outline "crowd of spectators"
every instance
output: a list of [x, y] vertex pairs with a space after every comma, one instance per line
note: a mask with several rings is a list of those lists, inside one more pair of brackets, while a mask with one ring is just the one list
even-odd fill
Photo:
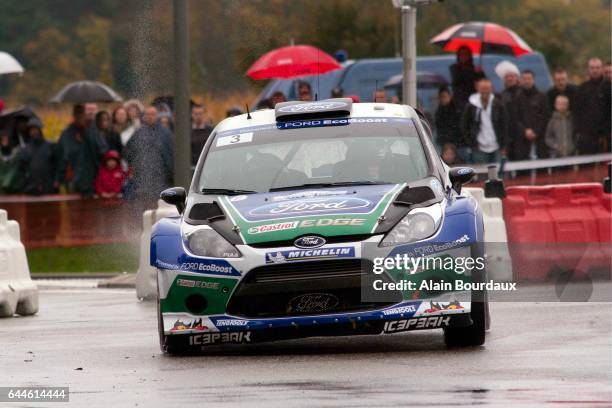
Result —
[[[457, 54], [457, 62], [450, 67], [452, 90], [446, 87], [439, 89], [438, 106], [432, 119], [438, 147], [444, 161], [448, 164], [499, 162], [503, 158], [522, 160], [610, 152], [611, 90], [612, 66], [595, 57], [588, 60], [588, 79], [578, 86], [571, 84], [565, 69], [556, 69], [553, 74], [554, 86], [545, 93], [535, 87], [535, 74], [529, 70], [520, 71], [514, 64], [504, 60], [495, 70], [504, 82], [504, 91], [495, 95], [491, 82], [475, 64], [468, 48], [461, 48]], [[57, 143], [50, 142], [43, 136], [43, 125], [35, 115], [15, 120], [9, 132], [0, 133], [0, 193], [53, 194], [63, 191], [89, 197], [138, 199], [155, 199], [163, 189], [173, 185], [173, 115], [171, 101], [159, 97], [152, 105], [144, 106], [139, 100], [130, 100], [110, 112], [101, 109], [94, 102], [74, 106], [71, 122], [62, 132]], [[213, 123], [204, 106], [192, 104], [191, 163], [195, 165], [204, 146], [213, 129]], [[308, 82], [299, 82], [297, 88], [299, 101], [311, 101], [316, 99]], [[287, 99], [282, 92], [275, 92], [270, 99], [262, 101], [256, 108], [271, 108]], [[377, 89], [372, 97], [375, 102], [398, 102], [388, 99], [383, 89]], [[239, 107], [227, 110], [227, 117], [244, 113]], [[343, 95], [342, 89], [333, 89], [335, 98]]]
[[604, 65], [598, 57], [589, 59], [587, 67], [588, 78], [578, 86], [570, 83], [567, 71], [561, 68], [555, 70], [553, 74], [554, 86], [544, 92], [535, 87], [535, 74], [529, 70], [519, 71], [515, 65], [508, 61], [501, 62], [496, 71], [503, 81], [504, 89], [499, 95], [493, 93], [491, 80], [485, 77], [481, 69], [474, 64], [468, 48], [459, 49], [457, 62], [451, 66], [452, 91], [445, 87], [439, 90], [439, 104], [435, 114], [436, 142], [447, 164], [499, 162], [503, 158], [516, 161], [610, 152], [611, 124], [611, 91], [612, 69], [610, 62]]
[[[0, 194], [21, 193], [34, 195], [55, 194], [62, 191], [88, 197], [139, 199], [155, 199], [159, 192], [173, 184], [173, 113], [168, 103], [160, 102], [145, 107], [139, 100], [130, 100], [111, 111], [101, 110], [96, 103], [77, 104], [73, 108], [71, 121], [55, 143], [44, 138], [42, 124], [36, 115], [16, 117], [11, 128], [0, 133]], [[191, 144], [193, 153], [192, 164], [196, 163], [203, 147], [213, 128], [213, 123], [204, 106], [193, 103]]]

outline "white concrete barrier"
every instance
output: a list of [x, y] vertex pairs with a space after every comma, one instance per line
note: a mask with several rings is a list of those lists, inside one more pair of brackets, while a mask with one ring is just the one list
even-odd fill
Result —
[[157, 294], [157, 274], [156, 269], [150, 266], [150, 242], [152, 227], [156, 222], [165, 217], [178, 215], [176, 207], [168, 204], [158, 199], [158, 209], [148, 210], [143, 213], [143, 230], [140, 242], [140, 251], [139, 268], [136, 277], [136, 293], [138, 298], [150, 300], [156, 298]]
[[24, 315], [31, 315], [37, 313], [38, 309], [38, 289], [31, 279], [25, 249], [20, 240], [20, 236], [19, 225], [16, 221], [8, 220], [6, 211], [0, 209], [0, 317], [10, 317], [15, 314]]
[[464, 188], [464, 190], [476, 200], [483, 211], [483, 217], [485, 232], [485, 250], [487, 258], [487, 270], [489, 278], [501, 282], [508, 282], [512, 281], [512, 262], [508, 249], [506, 228], [504, 219], [501, 199], [497, 198], [488, 198], [484, 196], [484, 190], [481, 188]]

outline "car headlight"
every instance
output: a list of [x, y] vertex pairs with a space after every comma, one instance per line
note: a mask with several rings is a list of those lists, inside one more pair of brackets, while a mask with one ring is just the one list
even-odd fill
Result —
[[241, 256], [241, 254], [238, 249], [227, 241], [218, 233], [215, 230], [206, 228], [207, 229], [198, 229], [192, 232], [187, 235], [187, 244], [192, 253], [199, 256], [222, 258], [237, 258]]
[[433, 235], [439, 227], [441, 221], [442, 215], [440, 204], [436, 204], [425, 208], [418, 208], [412, 211], [403, 218], [386, 236], [381, 242], [379, 246], [389, 246], [414, 242], [425, 239]]

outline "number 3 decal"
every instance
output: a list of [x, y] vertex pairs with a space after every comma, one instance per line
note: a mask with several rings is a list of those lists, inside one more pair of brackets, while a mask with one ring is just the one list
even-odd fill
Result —
[[227, 136], [223, 136], [217, 139], [216, 147], [226, 146], [233, 144], [246, 143], [251, 142], [253, 137], [253, 132], [243, 133], [232, 135]]

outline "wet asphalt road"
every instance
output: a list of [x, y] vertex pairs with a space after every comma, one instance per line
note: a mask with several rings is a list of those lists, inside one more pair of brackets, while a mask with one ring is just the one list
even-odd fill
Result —
[[264, 345], [238, 346], [221, 354], [190, 357], [161, 356], [158, 345], [154, 304], [138, 302], [132, 290], [83, 289], [49, 289], [40, 292], [41, 312], [35, 317], [0, 319], [0, 386], [70, 386], [70, 404], [26, 404], [22, 406], [83, 406], [92, 407], [155, 406], [263, 406], [267, 407], [308, 406], [344, 406], [353, 407], [388, 406], [516, 406], [606, 407], [612, 405], [612, 308], [610, 303], [491, 303], [493, 325], [484, 347], [461, 350], [445, 350], [441, 331], [418, 332], [388, 336], [296, 340]]

